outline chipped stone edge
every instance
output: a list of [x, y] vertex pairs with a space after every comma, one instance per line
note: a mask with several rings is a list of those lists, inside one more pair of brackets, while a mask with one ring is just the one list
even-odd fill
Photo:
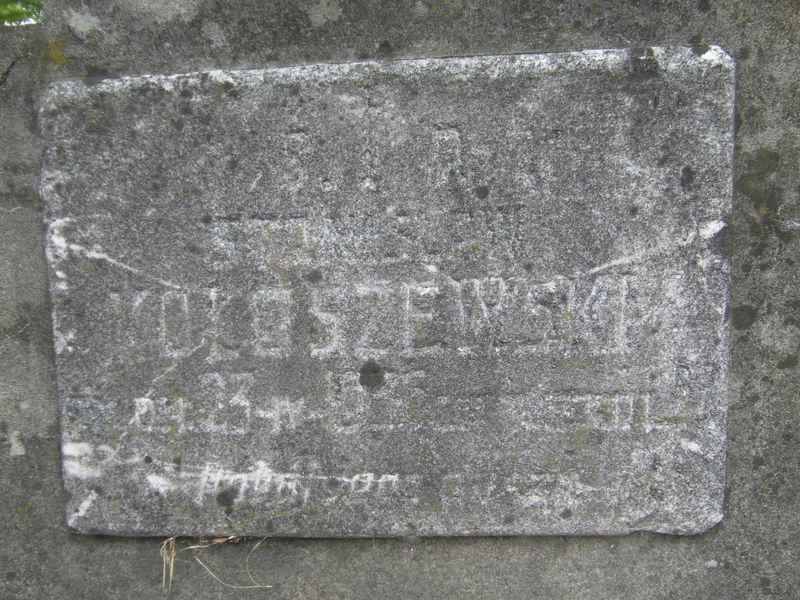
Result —
[[[205, 75], [216, 82], [246, 83], [251, 85], [260, 83], [315, 79], [330, 79], [368, 73], [377, 70], [398, 75], [409, 74], [421, 66], [452, 75], [472, 74], [483, 72], [493, 77], [524, 72], [549, 73], [558, 71], [596, 68], [625, 69], [638, 47], [613, 49], [593, 49], [548, 53], [531, 53], [358, 61], [338, 63], [320, 63], [252, 69], [213, 69], [171, 74], [146, 74], [104, 79], [96, 83], [88, 84], [81, 80], [71, 79], [51, 83], [42, 96], [39, 106], [40, 120], [42, 111], [58, 108], [61, 99], [71, 101], [90, 92], [106, 92], [117, 91], [147, 82], [159, 84], [168, 91], [174, 91], [180, 82]], [[705, 52], [699, 53], [696, 46], [670, 46], [651, 46], [653, 57], [666, 72], [675, 72], [689, 65], [701, 69], [720, 67], [733, 71], [735, 67], [735, 59], [719, 45], [707, 45]]]

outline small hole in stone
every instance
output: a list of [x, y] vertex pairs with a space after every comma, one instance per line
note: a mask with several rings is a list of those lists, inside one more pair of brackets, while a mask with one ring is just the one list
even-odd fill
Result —
[[312, 283], [317, 283], [323, 280], [323, 275], [321, 270], [315, 268], [308, 272], [305, 276], [306, 280]]
[[230, 487], [217, 494], [216, 499], [218, 505], [226, 509], [226, 514], [230, 514], [227, 510], [231, 510], [239, 494], [239, 489], [235, 487]]
[[476, 195], [480, 199], [485, 199], [488, 197], [489, 193], [489, 187], [484, 185], [480, 186], [478, 186], [475, 190]]
[[384, 370], [374, 360], [370, 359], [364, 363], [360, 371], [360, 376], [359, 381], [362, 386], [369, 390], [379, 389], [384, 383]]

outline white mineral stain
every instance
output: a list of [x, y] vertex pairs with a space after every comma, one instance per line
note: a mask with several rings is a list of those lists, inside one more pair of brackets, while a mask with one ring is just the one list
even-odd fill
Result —
[[13, 431], [8, 434], [8, 441], [10, 445], [10, 454], [12, 457], [23, 456], [26, 454], [26, 450], [21, 440], [19, 431]]
[[54, 331], [54, 350], [57, 355], [62, 354], [65, 350], [71, 353], [73, 349], [70, 343], [75, 337], [75, 330], [71, 330], [67, 332]]
[[338, 0], [320, 0], [313, 5], [305, 9], [311, 21], [312, 26], [316, 28], [320, 27], [327, 23], [332, 23], [340, 19], [342, 15], [342, 10], [339, 4]]
[[617, 266], [626, 266], [641, 261], [645, 256], [638, 254], [633, 254], [635, 255], [624, 256], [607, 262], [592, 268], [586, 273], [593, 275]]
[[90, 260], [97, 260], [106, 262], [123, 270], [173, 289], [180, 290], [181, 287], [169, 281], [155, 277], [108, 255], [98, 245], [90, 249], [78, 244], [68, 242], [61, 230], [64, 226], [73, 220], [69, 218], [61, 218], [50, 223], [48, 233], [48, 242], [46, 252], [47, 258], [51, 265], [57, 264], [67, 259], [71, 253], [76, 254]]
[[699, 58], [705, 62], [714, 65], [719, 65], [732, 66], [734, 61], [732, 57], [724, 51], [721, 47], [712, 44]]
[[103, 473], [98, 467], [86, 464], [78, 459], [65, 458], [63, 462], [64, 470], [67, 475], [79, 479], [84, 479], [97, 478]]
[[93, 454], [93, 448], [90, 444], [82, 442], [65, 442], [62, 446], [62, 455], [70, 457], [81, 457]]
[[50, 264], [54, 264], [56, 260], [61, 261], [67, 258], [68, 254], [68, 244], [60, 229], [72, 221], [70, 218], [62, 218], [53, 221], [49, 224], [48, 239], [48, 243], [46, 251], [47, 258]]
[[690, 452], [697, 454], [702, 454], [702, 447], [698, 443], [683, 439], [679, 443], [682, 448]]
[[101, 469], [95, 465], [89, 464], [94, 455], [94, 447], [90, 444], [82, 442], [64, 442], [62, 445], [63, 465], [65, 474], [71, 477], [82, 479], [86, 479], [99, 477], [102, 473]]
[[211, 42], [213, 46], [224, 46], [226, 42], [226, 39], [223, 31], [219, 24], [215, 23], [216, 22], [205, 21], [202, 26], [202, 30], [203, 36]]
[[709, 239], [713, 237], [723, 229], [726, 225], [725, 221], [719, 220], [713, 220], [702, 224], [699, 231], [700, 235], [703, 239]]
[[147, 475], [147, 481], [150, 486], [154, 489], [158, 491], [163, 494], [175, 488], [176, 486], [173, 482], [166, 478], [155, 474]]
[[258, 172], [258, 173], [254, 179], [251, 183], [248, 189], [249, 192], [253, 192], [256, 188], [259, 182], [262, 178], [263, 174], [262, 172]]
[[83, 517], [94, 502], [98, 496], [95, 491], [90, 491], [86, 498], [81, 502], [75, 515], [77, 517]]
[[141, 418], [149, 412], [150, 412], [153, 407], [153, 400], [147, 397], [140, 397], [134, 399], [135, 410], [133, 418], [129, 423], [131, 425], [137, 425], [141, 424]]
[[85, 38], [93, 31], [97, 30], [102, 32], [100, 25], [100, 19], [87, 11], [77, 11], [70, 8], [68, 23], [70, 29], [80, 37]]

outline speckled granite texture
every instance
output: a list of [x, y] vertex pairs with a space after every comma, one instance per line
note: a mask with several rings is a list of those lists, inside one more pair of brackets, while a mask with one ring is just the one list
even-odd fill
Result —
[[715, 46], [599, 50], [551, 54], [330, 64], [252, 71], [229, 71], [61, 83], [50, 88], [39, 113], [46, 146], [40, 181], [46, 216], [68, 523], [82, 532], [139, 535], [203, 534], [305, 536], [616, 534], [639, 530], [700, 533], [722, 519], [728, 350], [727, 315], [729, 260], [720, 247], [732, 202], [734, 68], [732, 58]]

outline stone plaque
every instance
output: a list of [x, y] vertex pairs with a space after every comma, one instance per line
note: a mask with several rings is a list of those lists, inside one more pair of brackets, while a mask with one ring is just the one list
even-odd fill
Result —
[[700, 533], [722, 519], [728, 338], [726, 320], [729, 268], [723, 240], [732, 197], [734, 65], [719, 47], [673, 47], [528, 55], [376, 62], [122, 78], [99, 83], [61, 82], [42, 101], [40, 116], [46, 147], [40, 182], [46, 217], [68, 524], [80, 532], [137, 535], [393, 536], [398, 535], [618, 534], [637, 530]]

